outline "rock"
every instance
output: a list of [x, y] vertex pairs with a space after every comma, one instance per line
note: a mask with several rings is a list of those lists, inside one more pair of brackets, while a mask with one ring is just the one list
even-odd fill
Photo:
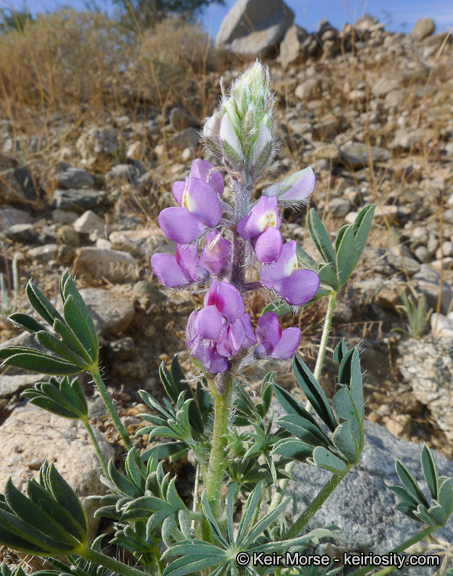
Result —
[[[417, 282], [418, 289], [424, 292], [428, 308], [436, 310], [439, 296], [440, 286], [440, 274], [427, 265], [426, 264], [422, 264], [418, 273], [412, 279]], [[449, 311], [450, 304], [453, 298], [453, 292], [448, 283], [443, 281], [442, 285], [441, 306], [441, 313], [445, 314]]]
[[76, 143], [76, 148], [81, 156], [85, 165], [92, 167], [97, 163], [104, 161], [111, 162], [114, 158], [117, 151], [117, 140], [116, 131], [112, 129], [104, 128], [93, 126], [79, 137]]
[[140, 280], [134, 284], [132, 291], [138, 298], [142, 298], [148, 300], [152, 304], [159, 304], [163, 302], [167, 299], [167, 296], [163, 293], [150, 282], [144, 280]]
[[351, 208], [351, 204], [348, 200], [341, 198], [334, 198], [329, 201], [328, 210], [329, 213], [337, 217], [342, 217], [346, 216], [349, 212]]
[[447, 317], [442, 314], [433, 313], [430, 320], [432, 333], [435, 339], [446, 337], [453, 338], [453, 320]]
[[130, 360], [137, 356], [137, 352], [136, 347], [134, 341], [131, 337], [127, 337], [112, 342], [108, 345], [107, 352], [110, 357], [116, 361], [121, 361], [121, 362]]
[[92, 247], [84, 247], [79, 250], [78, 255], [74, 263], [73, 274], [76, 276], [80, 274], [88, 278], [97, 278], [104, 277], [110, 281], [119, 283], [124, 282], [128, 282], [136, 277], [138, 263], [136, 259], [127, 252], [112, 250], [104, 250]]
[[55, 178], [57, 185], [63, 189], [68, 190], [72, 189], [93, 188], [95, 181], [93, 177], [86, 171], [80, 168], [73, 167], [64, 161], [57, 164]]
[[402, 258], [397, 248], [392, 248], [387, 255], [387, 260], [389, 264], [397, 270], [405, 272], [411, 277], [419, 272], [420, 268], [420, 265], [417, 261], [410, 257], [404, 256], [404, 253]]
[[333, 164], [338, 164], [340, 161], [340, 151], [338, 145], [331, 143], [333, 144], [322, 144], [316, 147], [313, 151], [312, 156], [315, 160], [319, 160], [323, 159], [327, 160]]
[[[401, 501], [387, 487], [401, 484], [395, 472], [395, 459], [399, 459], [407, 466], [421, 486], [425, 486], [420, 461], [421, 446], [416, 444], [395, 438], [390, 432], [375, 423], [366, 421], [364, 425], [364, 449], [358, 466], [346, 476], [306, 526], [308, 530], [334, 525], [341, 529], [334, 532], [334, 544], [343, 552], [384, 554], [420, 530], [419, 525], [395, 509], [395, 505]], [[324, 486], [331, 476], [330, 472], [311, 466], [297, 463], [294, 469], [295, 483], [290, 491], [295, 495], [299, 511], [303, 511]], [[453, 473], [453, 463], [433, 450], [440, 474], [452, 477]], [[433, 573], [424, 566], [421, 571], [403, 568], [399, 573], [403, 576], [426, 576]], [[451, 523], [437, 533], [438, 537], [451, 541], [453, 534]]]
[[94, 210], [102, 204], [105, 196], [105, 192], [92, 190], [72, 190], [74, 189], [66, 190], [58, 189], [54, 191], [52, 207], [61, 210], [73, 211], [80, 214], [80, 212], [87, 210]]
[[[93, 516], [98, 505], [86, 499], [87, 496], [104, 493], [105, 489], [99, 480], [100, 466], [92, 443], [82, 422], [59, 417], [29, 404], [28, 406], [16, 408], [0, 428], [2, 440], [0, 444], [0, 489], [3, 493], [5, 484], [10, 477], [17, 488], [25, 492], [27, 480], [33, 478], [38, 479], [40, 467], [45, 459], [49, 462], [54, 461], [59, 472], [80, 497], [87, 513], [91, 537], [95, 536], [99, 520]], [[93, 427], [93, 432], [99, 444], [102, 453], [107, 462], [114, 457], [114, 450], [98, 431]]]
[[340, 147], [340, 153], [341, 159], [346, 166], [352, 168], [361, 168], [369, 166], [369, 148], [371, 152], [371, 158], [373, 163], [388, 161], [390, 157], [390, 152], [383, 148], [373, 146], [369, 147], [367, 145], [359, 142], [352, 142], [354, 143], [345, 144]]
[[397, 90], [400, 88], [400, 84], [398, 80], [394, 78], [387, 76], [381, 76], [373, 85], [371, 89], [373, 96], [378, 97], [384, 97], [393, 90]]
[[434, 21], [430, 18], [420, 18], [415, 24], [411, 32], [411, 35], [415, 40], [420, 41], [434, 34], [435, 30], [435, 25]]
[[[444, 432], [450, 442], [453, 442], [453, 412], [451, 408], [453, 401], [453, 338], [449, 336], [435, 339], [431, 334], [421, 339], [401, 340], [398, 346], [399, 357], [396, 362], [405, 382], [411, 385], [413, 393], [419, 401], [429, 409], [432, 417]], [[447, 328], [447, 322], [443, 321], [443, 326]], [[452, 324], [448, 322], [448, 332]], [[442, 320], [438, 320], [438, 324], [442, 324]]]
[[295, 90], [295, 96], [303, 100], [311, 100], [315, 99], [320, 96], [322, 92], [320, 80], [317, 78], [309, 78], [297, 86]]
[[4, 208], [0, 210], [0, 230], [4, 230], [12, 226], [20, 224], [28, 224], [32, 222], [32, 218], [29, 213], [19, 209], [13, 208]]
[[25, 199], [31, 201], [36, 201], [37, 197], [43, 193], [42, 189], [38, 189], [36, 181], [28, 167], [21, 166], [14, 169], [13, 174], [15, 178], [19, 184], [23, 192]]
[[30, 249], [27, 253], [27, 257], [31, 260], [35, 260], [41, 263], [47, 263], [47, 264], [53, 260], [56, 260], [58, 256], [58, 245], [52, 243]]
[[90, 234], [94, 232], [101, 236], [104, 235], [106, 227], [104, 220], [99, 217], [93, 212], [90, 210], [87, 211], [74, 222], [73, 227], [76, 233], [83, 234]]
[[296, 65], [305, 62], [305, 55], [303, 49], [303, 41], [307, 38], [308, 34], [306, 30], [296, 25], [292, 25], [286, 33], [280, 46], [280, 57], [282, 65], [285, 68], [291, 65]]
[[378, 205], [376, 208], [374, 218], [375, 222], [378, 223], [385, 224], [386, 219], [389, 224], [393, 224], [395, 222], [398, 212], [398, 206]]
[[354, 30], [362, 32], [368, 32], [374, 27], [379, 24], [379, 20], [377, 18], [373, 17], [367, 13], [360, 17], [354, 25]]
[[85, 303], [88, 307], [93, 318], [96, 328], [102, 336], [106, 336], [110, 334], [117, 334], [126, 330], [133, 320], [135, 315], [135, 310], [134, 306], [129, 299], [121, 295], [98, 288], [85, 288], [79, 291]]
[[177, 131], [181, 131], [186, 128], [191, 127], [196, 128], [200, 128], [200, 122], [195, 118], [187, 111], [177, 107], [171, 109], [169, 118], [171, 126]]
[[169, 146], [182, 150], [186, 148], [197, 149], [199, 145], [200, 141], [200, 134], [196, 129], [192, 127], [188, 127], [179, 133], [170, 138], [168, 142]]
[[74, 222], [78, 219], [79, 215], [73, 211], [68, 210], [54, 209], [52, 212], [52, 219], [54, 223], [62, 225], [72, 224]]
[[127, 164], [121, 164], [113, 167], [110, 171], [106, 173], [105, 178], [107, 185], [110, 187], [121, 185], [127, 183], [135, 185], [140, 175], [140, 171], [138, 169], [135, 165]]
[[0, 398], [6, 398], [18, 394], [27, 388], [32, 387], [36, 382], [48, 380], [48, 376], [39, 374], [33, 374], [27, 373], [13, 376], [6, 374], [0, 375]]
[[126, 153], [126, 157], [129, 159], [144, 160], [148, 154], [149, 150], [144, 142], [140, 141], [135, 141], [130, 144], [127, 149]]
[[0, 196], [2, 203], [12, 203], [27, 204], [27, 200], [23, 190], [20, 184], [13, 173], [18, 167], [18, 162], [15, 157], [0, 153]]
[[109, 239], [112, 245], [112, 248], [116, 250], [122, 250], [128, 252], [136, 257], [141, 257], [147, 251], [148, 241], [153, 235], [153, 231], [148, 228], [147, 229], [143, 229], [127, 231], [117, 231], [113, 232], [109, 235]]
[[18, 224], [11, 226], [7, 229], [6, 234], [11, 240], [26, 243], [28, 244], [36, 242], [38, 235], [33, 224]]
[[246, 56], [266, 56], [271, 54], [282, 40], [286, 32], [294, 22], [294, 12], [281, 0], [268, 0], [264, 3], [260, 0], [238, 0], [233, 6], [223, 20], [215, 42], [216, 46], [224, 46], [231, 51]]

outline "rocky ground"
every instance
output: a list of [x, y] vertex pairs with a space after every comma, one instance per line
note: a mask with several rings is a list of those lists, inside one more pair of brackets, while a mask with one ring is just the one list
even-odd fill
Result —
[[[316, 206], [333, 238], [343, 223], [352, 223], [362, 205], [379, 202], [374, 223], [361, 265], [339, 298], [329, 345], [333, 347], [342, 336], [361, 344], [365, 377], [366, 419], [381, 424], [397, 437], [432, 446], [448, 458], [453, 458], [453, 417], [450, 408], [453, 398], [453, 118], [452, 91], [453, 45], [445, 35], [434, 35], [429, 26], [407, 35], [391, 33], [372, 17], [364, 17], [355, 25], [336, 31], [325, 21], [320, 22], [317, 33], [310, 35], [295, 26], [289, 27], [280, 46], [280, 55], [267, 57], [277, 102], [276, 130], [280, 138], [279, 167], [262, 186], [311, 164], [318, 179], [309, 207]], [[159, 209], [171, 205], [171, 182], [186, 177], [193, 157], [211, 158], [199, 145], [201, 99], [214, 108], [219, 91], [220, 72], [213, 70], [200, 75], [176, 105], [162, 112], [139, 103], [133, 109], [126, 95], [116, 107], [80, 124], [60, 146], [59, 135], [66, 131], [70, 118], [56, 117], [45, 141], [33, 135], [11, 117], [0, 124], [0, 232], [3, 249], [0, 268], [12, 283], [12, 261], [15, 256], [20, 274], [20, 288], [17, 309], [28, 311], [23, 288], [32, 277], [49, 298], [54, 296], [59, 275], [69, 266], [94, 314], [101, 337], [105, 381], [132, 431], [140, 425], [137, 390], [145, 388], [159, 398], [164, 394], [158, 379], [158, 365], [179, 352], [182, 365], [191, 370], [184, 344], [186, 318], [198, 301], [184, 291], [176, 295], [164, 294], [148, 265], [151, 254], [174, 250], [156, 225]], [[9, 371], [0, 376], [0, 415], [5, 431], [12, 414], [28, 419], [19, 393], [37, 379]], [[312, 367], [321, 333], [325, 305], [322, 301], [303, 310], [298, 317], [285, 317], [286, 324], [299, 324], [303, 333], [300, 352]], [[433, 314], [418, 339], [392, 330], [408, 327], [398, 289], [417, 295], [423, 293]], [[305, 213], [284, 213], [282, 235], [296, 240], [316, 258], [316, 254], [305, 230]], [[113, 446], [119, 447], [94, 395], [90, 398], [94, 421]], [[222, 74], [226, 86], [247, 66], [246, 61], [228, 56], [229, 67]], [[0, 335], [1, 345], [26, 338], [3, 320]], [[279, 369], [276, 380], [290, 390], [295, 386], [288, 365]], [[248, 305], [255, 320], [265, 301], [258, 297]], [[331, 391], [334, 383], [329, 360], [323, 385]], [[254, 383], [267, 371], [258, 366], [248, 375]], [[33, 151], [29, 162], [23, 162], [23, 142]], [[8, 455], [9, 469], [19, 462]], [[92, 385], [84, 383], [87, 392], [92, 394]]]

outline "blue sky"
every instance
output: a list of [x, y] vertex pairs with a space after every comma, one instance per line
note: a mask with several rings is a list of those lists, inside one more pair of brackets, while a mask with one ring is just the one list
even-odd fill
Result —
[[[295, 22], [310, 31], [315, 30], [318, 21], [323, 18], [327, 18], [333, 26], [340, 28], [346, 22], [355, 22], [365, 11], [386, 23], [387, 30], [409, 32], [417, 19], [428, 16], [433, 18], [436, 24], [436, 31], [441, 32], [453, 27], [453, 0], [397, 0], [285, 0], [295, 13]], [[202, 24], [214, 39], [223, 18], [234, 4], [236, 0], [226, 0], [224, 8], [214, 4], [207, 9], [202, 18]], [[84, 0], [25, 0], [27, 6], [34, 15], [38, 12], [52, 11], [61, 6], [70, 6], [78, 10], [84, 10]], [[0, 7], [12, 7], [19, 10], [23, 4], [24, 0], [0, 0]], [[97, 0], [98, 4], [108, 12], [112, 11], [112, 0]]]

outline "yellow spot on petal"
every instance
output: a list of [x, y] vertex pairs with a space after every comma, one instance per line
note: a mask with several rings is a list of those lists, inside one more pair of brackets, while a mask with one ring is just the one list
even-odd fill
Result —
[[263, 232], [269, 227], [277, 228], [277, 213], [271, 210], [264, 213], [263, 213], [259, 219], [259, 226], [260, 232]]

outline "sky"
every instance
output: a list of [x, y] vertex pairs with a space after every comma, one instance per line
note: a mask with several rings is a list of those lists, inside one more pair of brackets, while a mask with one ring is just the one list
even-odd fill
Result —
[[[295, 12], [295, 23], [310, 31], [315, 31], [319, 20], [327, 18], [334, 27], [340, 29], [345, 22], [355, 22], [363, 13], [367, 12], [386, 24], [386, 29], [391, 31], [408, 33], [419, 18], [430, 17], [434, 20], [437, 32], [444, 32], [453, 27], [453, 0], [315, 0], [285, 0], [287, 5]], [[59, 7], [70, 6], [77, 10], [84, 10], [84, 0], [0, 0], [0, 7], [19, 9], [25, 5], [34, 15], [39, 12], [53, 11]], [[201, 22], [205, 30], [214, 38], [218, 31], [222, 20], [234, 4], [236, 0], [225, 0], [225, 7], [213, 4], [205, 11], [201, 18]], [[112, 0], [97, 0], [98, 5], [108, 13], [112, 13]]]

